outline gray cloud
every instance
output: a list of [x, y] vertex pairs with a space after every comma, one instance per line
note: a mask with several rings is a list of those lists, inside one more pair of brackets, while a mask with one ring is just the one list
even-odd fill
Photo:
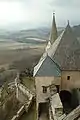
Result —
[[61, 7], [75, 7], [73, 8], [78, 7], [80, 6], [80, 1], [78, 0], [51, 0], [50, 5]]
[[[29, 28], [34, 27], [47, 26], [51, 26], [52, 20], [52, 12], [55, 11], [56, 15], [56, 21], [58, 26], [66, 26], [67, 20], [70, 20], [71, 25], [78, 24], [80, 24], [80, 0], [9, 0], [3, 0], [5, 2], [6, 1], [8, 2], [6, 3], [10, 3], [10, 2], [11, 1], [11, 3], [15, 3], [16, 3], [18, 4], [14, 4], [14, 6], [12, 6], [13, 10], [12, 8], [10, 12], [10, 8], [8, 11], [7, 9], [7, 15], [6, 17], [4, 16], [5, 19], [1, 19], [0, 17], [0, 22], [4, 20], [5, 20], [3, 24], [8, 22], [8, 23], [10, 27], [10, 23], [19, 24], [21, 23], [21, 25], [25, 23], [28, 29]], [[11, 18], [11, 16], [13, 12], [13, 16]], [[1, 2], [2, 0], [1, 0], [0, 0], [0, 4]], [[15, 8], [15, 5], [17, 6]], [[0, 10], [1, 12], [1, 7]], [[8, 14], [9, 11], [9, 16]], [[1, 17], [3, 17], [2, 15]], [[7, 17], [8, 15], [8, 19]], [[8, 20], [9, 18], [9, 22]]]

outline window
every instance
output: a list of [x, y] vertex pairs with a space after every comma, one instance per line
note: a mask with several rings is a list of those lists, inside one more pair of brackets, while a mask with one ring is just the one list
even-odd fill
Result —
[[67, 80], [70, 80], [70, 76], [67, 76]]
[[47, 87], [43, 86], [42, 85], [43, 89], [43, 93], [46, 93], [47, 91]]
[[59, 92], [59, 85], [56, 85], [57, 91], [58, 94]]

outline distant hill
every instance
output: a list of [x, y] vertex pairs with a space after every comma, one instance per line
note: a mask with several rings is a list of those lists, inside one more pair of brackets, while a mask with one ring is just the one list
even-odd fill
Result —
[[[28, 42], [36, 43], [34, 42], [38, 43], [45, 42], [49, 40], [50, 30], [50, 28], [37, 28], [37, 29], [23, 30], [21, 30], [15, 33], [13, 33], [8, 37], [12, 37], [10, 38], [16, 40], [19, 42], [25, 42], [28, 43], [26, 42], [30, 43]], [[58, 31], [61, 32], [63, 28], [58, 28]], [[60, 34], [60, 33], [59, 32], [59, 34]]]
[[[42, 28], [33, 29], [27, 30], [22, 30], [15, 32], [11, 32], [1, 31], [0, 29], [0, 39], [4, 39], [8, 40], [6, 39], [11, 40], [11, 39], [18, 42], [27, 43], [37, 44], [40, 43], [38, 44], [44, 43], [49, 40], [49, 37], [51, 29], [46, 27], [47, 28], [42, 27]], [[79, 40], [80, 38], [80, 25], [76, 25], [78, 26], [75, 26], [72, 28], [75, 33], [76, 36]], [[64, 28], [60, 27], [58, 29], [58, 34], [60, 34]]]
[[74, 31], [77, 37], [80, 37], [80, 25], [75, 26], [73, 27], [73, 31]]
[[74, 26], [73, 29], [74, 32], [79, 42], [80, 42], [80, 25], [76, 25], [78, 26]]
[[18, 42], [27, 43], [38, 44], [45, 43], [48, 38], [48, 31], [50, 30], [46, 29], [32, 29], [30, 30], [22, 30], [15, 32], [10, 32], [12, 33], [8, 32], [0, 32], [0, 39], [4, 39], [8, 40], [8, 41], [12, 39], [13, 40]]
[[43, 40], [47, 39], [48, 40], [49, 33], [50, 29], [48, 28], [39, 28], [37, 29], [23, 30], [21, 30], [15, 33], [12, 33], [11, 36], [12, 37], [16, 39], [16, 38], [20, 39], [25, 38], [23, 39], [28, 38], [34, 38], [45, 39]]

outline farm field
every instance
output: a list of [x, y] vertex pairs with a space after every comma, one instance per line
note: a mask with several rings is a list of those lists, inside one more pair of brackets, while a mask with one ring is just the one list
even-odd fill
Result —
[[[10, 40], [6, 40], [2, 39], [4, 40], [0, 40], [0, 68], [3, 67], [7, 68], [8, 66], [14, 62], [15, 62], [19, 63], [20, 61], [20, 64], [24, 64], [24, 63], [28, 64], [28, 62], [30, 62], [29, 65], [32, 61], [34, 59], [35, 60], [39, 55], [39, 59], [42, 54], [44, 50], [45, 45], [33, 45], [25, 43], [21, 43]], [[31, 62], [30, 61], [31, 59]], [[24, 61], [26, 62], [23, 62]]]

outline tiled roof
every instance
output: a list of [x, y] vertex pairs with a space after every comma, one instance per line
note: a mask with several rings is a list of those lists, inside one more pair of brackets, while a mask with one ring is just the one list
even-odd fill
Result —
[[61, 76], [61, 70], [59, 68], [51, 58], [46, 54], [45, 58], [44, 56], [43, 59], [41, 57], [42, 61], [41, 59], [37, 65], [36, 67], [35, 65], [34, 72], [34, 76], [42, 76], [40, 77], [46, 76], [44, 77], [49, 76], [47, 77], [56, 76]]
[[46, 58], [47, 56], [47, 52], [45, 52], [40, 59], [38, 63], [34, 68], [33, 76], [35, 76], [40, 68], [42, 64]]
[[52, 60], [56, 62], [56, 64], [58, 64], [62, 70], [80, 70], [80, 45], [73, 32], [70, 26], [68, 25], [70, 24], [68, 24], [65, 30], [58, 38], [53, 44], [50, 50], [49, 51], [49, 56], [50, 56]]

